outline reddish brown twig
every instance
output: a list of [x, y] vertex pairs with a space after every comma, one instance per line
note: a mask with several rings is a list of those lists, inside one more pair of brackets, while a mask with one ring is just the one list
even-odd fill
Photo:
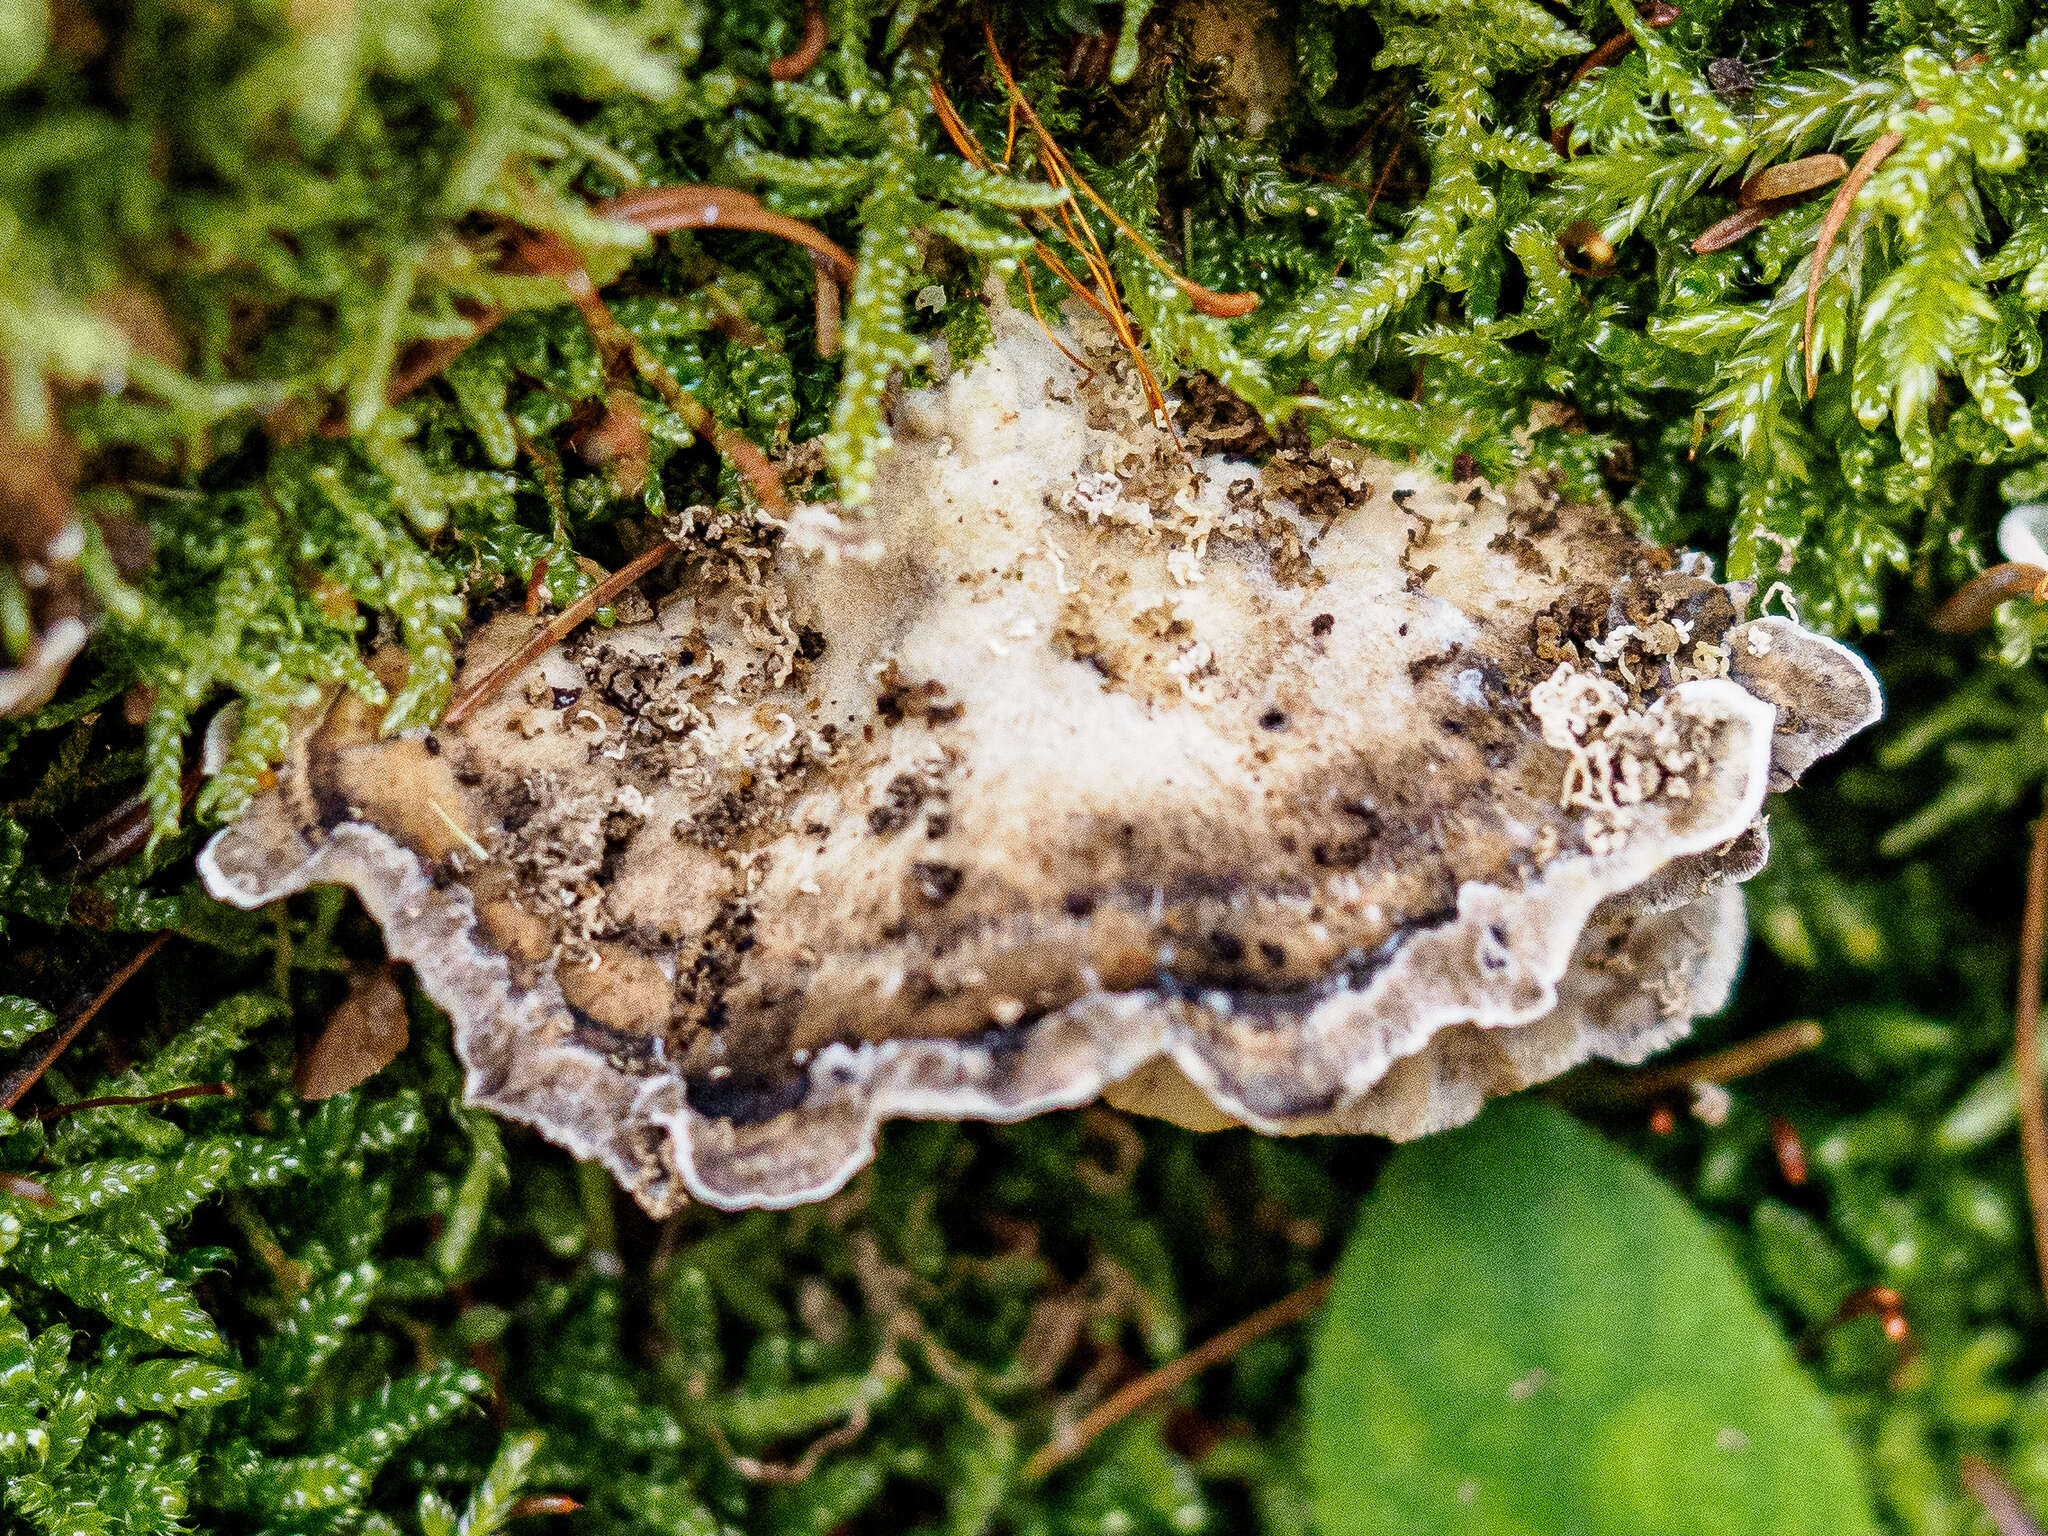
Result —
[[524, 669], [632, 583], [648, 573], [675, 549], [665, 541], [655, 544], [605, 578], [536, 632], [529, 640], [451, 704], [442, 722], [446, 726], [456, 725], [495, 690]]
[[788, 507], [778, 475], [761, 450], [741, 434], [723, 427], [642, 342], [616, 320], [574, 251], [560, 237], [544, 232], [524, 231], [508, 255], [508, 264], [530, 273], [559, 277], [594, 335], [608, 364], [623, 360], [662, 397], [663, 401], [692, 431], [704, 437], [745, 476], [759, 501], [772, 512]]
[[2039, 1044], [2044, 939], [2048, 939], [2048, 813], [2033, 824], [2019, 952], [2020, 973], [2015, 1013], [2015, 1072], [2026, 1191], [2032, 1215], [2036, 1255], [2045, 1290], [2048, 1290], [2048, 1100], [2044, 1100]]
[[[803, 246], [825, 260], [837, 282], [850, 283], [854, 272], [854, 258], [820, 231], [802, 221], [769, 210], [748, 193], [734, 189], [691, 184], [637, 190], [597, 205], [599, 215], [638, 225], [654, 235], [679, 229], [733, 228], [779, 236]], [[393, 405], [433, 378], [504, 319], [508, 311], [494, 306], [477, 308], [469, 316], [473, 326], [468, 335], [415, 343], [408, 348], [386, 382], [385, 399]], [[571, 274], [582, 274], [582, 263], [559, 237], [529, 230], [513, 242], [507, 268], [562, 277], [587, 315], [586, 292], [579, 292]], [[320, 424], [320, 433], [332, 437], [346, 436], [350, 429], [346, 413], [336, 409]], [[807, 10], [806, 39], [810, 34], [810, 17], [815, 16], [818, 33], [817, 54], [825, 47], [823, 13]], [[583, 286], [591, 299], [596, 294], [586, 275]]]
[[70, 1019], [54, 1030], [48, 1043], [32, 1061], [0, 1081], [0, 1109], [12, 1110], [60, 1057], [104, 1007], [168, 942], [172, 935], [164, 931], [153, 936], [114, 972], [112, 976], [73, 1013]]
[[232, 1085], [223, 1082], [187, 1086], [151, 1094], [132, 1096], [121, 1095], [92, 1098], [41, 1108], [34, 1112], [35, 1118], [46, 1121], [62, 1118], [78, 1112], [100, 1108], [150, 1106], [203, 1097], [235, 1097]]
[[1821, 227], [1810, 266], [1802, 327], [1802, 341], [1808, 397], [1817, 389], [1818, 363], [1814, 350], [1814, 335], [1820, 290], [1832, 248], [1848, 216], [1853, 200], [1877, 169], [1903, 141], [1903, 135], [1889, 131], [1874, 141], [1857, 161], [1836, 192]]
[[1322, 1305], [1333, 1281], [1325, 1276], [1248, 1317], [1183, 1356], [1123, 1386], [1071, 1428], [1064, 1430], [1032, 1456], [1023, 1473], [1026, 1481], [1039, 1479], [1080, 1453], [1107, 1428], [1145, 1408], [1213, 1366], [1229, 1359], [1251, 1342], [1311, 1315]]
[[730, 228], [779, 236], [826, 258], [836, 279], [843, 283], [851, 282], [856, 268], [852, 256], [823, 233], [803, 221], [770, 210], [750, 194], [735, 189], [704, 184], [680, 184], [633, 191], [599, 204], [596, 211], [604, 217], [634, 224], [654, 235], [678, 230]]
[[[1576, 84], [1594, 70], [1612, 65], [1637, 44], [1634, 33], [1627, 28], [1607, 39], [1588, 53], [1574, 69], [1569, 84]], [[1639, 19], [1654, 30], [1669, 26], [1679, 18], [1680, 13], [1677, 7], [1660, 1], [1639, 12]]]
[[1689, 1061], [1661, 1065], [1651, 1070], [1628, 1074], [1621, 1087], [1626, 1098], [1638, 1102], [1654, 1100], [1671, 1091], [1702, 1083], [1726, 1083], [1746, 1077], [1788, 1058], [1817, 1047], [1824, 1037], [1820, 1025], [1809, 1020], [1792, 1023]]
[[[479, 308], [469, 315], [473, 327], [467, 335], [416, 342], [407, 348], [387, 379], [384, 393], [387, 404], [396, 404], [435, 377], [504, 319], [508, 311], [492, 306]], [[351, 429], [346, 411], [337, 405], [320, 424], [319, 431], [323, 437], [347, 436]]]
[[[1602, 42], [1585, 56], [1574, 70], [1567, 84], [1574, 85], [1595, 70], [1614, 64], [1637, 44], [1632, 30], [1625, 29]], [[1660, 29], [1676, 21], [1680, 14], [1676, 6], [1658, 0], [1638, 15], [1644, 24], [1654, 29]], [[1553, 150], [1560, 155], [1566, 153], [1569, 141], [1570, 122], [1554, 125], [1551, 141]]]
[[[1259, 306], [1259, 295], [1249, 292], [1223, 293], [1208, 288], [1177, 271], [1139, 230], [1130, 225], [1084, 178], [1040, 120], [997, 47], [992, 27], [984, 20], [985, 40], [993, 65], [1006, 90], [1013, 115], [1022, 119], [1038, 143], [1041, 165], [1050, 184], [1080, 195], [1096, 207], [1135, 248], [1179, 289], [1198, 313], [1217, 318], [1243, 318]], [[1080, 254], [1094, 282], [1101, 309], [1112, 312], [1111, 327], [1137, 363], [1155, 409], [1163, 411], [1163, 398], [1138, 347], [1136, 332], [1115, 296], [1117, 289], [1113, 271], [1087, 220], [1076, 212], [1071, 201], [1044, 215], [1021, 219], [1029, 230], [1056, 228]], [[995, 169], [936, 79], [929, 92], [942, 127], [963, 157], [980, 169]], [[1061, 278], [1083, 292], [1063, 270]]]
[[2030, 564], [2006, 563], [1986, 569], [1951, 595], [1930, 619], [1931, 627], [1943, 633], [1971, 633], [1992, 623], [1999, 606], [2010, 599], [2030, 598], [2037, 602], [2048, 601], [2048, 570]]
[[791, 81], [800, 78], [821, 58], [829, 41], [827, 22], [818, 0], [805, 0], [799, 44], [795, 50], [772, 61], [769, 67], [769, 76], [776, 81]]
[[1959, 1469], [1959, 1477], [1964, 1487], [1986, 1512], [1999, 1536], [2043, 1536], [2042, 1529], [2013, 1485], [1978, 1457], [1963, 1457]]

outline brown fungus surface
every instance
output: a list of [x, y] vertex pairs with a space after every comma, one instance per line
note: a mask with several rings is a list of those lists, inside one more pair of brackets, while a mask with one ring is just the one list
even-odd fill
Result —
[[[672, 525], [687, 576], [646, 621], [576, 635], [443, 733], [379, 739], [374, 713], [345, 698], [304, 722], [278, 788], [211, 844], [202, 863], [214, 893], [247, 906], [323, 881], [351, 885], [454, 1022], [472, 1097], [605, 1164], [654, 1213], [694, 1196], [722, 1206], [783, 1205], [830, 1193], [870, 1156], [879, 1122], [895, 1116], [1013, 1118], [1097, 1097], [1195, 1122], [1417, 1136], [1593, 1055], [1638, 1060], [1723, 1002], [1742, 953], [1740, 881], [1762, 865], [1764, 796], [1877, 716], [1876, 682], [1853, 653], [1780, 619], [1742, 620], [1746, 591], [1715, 585], [1602, 513], [1523, 485], [1504, 491], [1282, 443], [1264, 470], [1225, 456], [1187, 458], [1109, 354], [1086, 377], [1028, 319], [1000, 311], [988, 356], [900, 406], [871, 524], [804, 506], [784, 523], [695, 509]], [[469, 635], [463, 678], [480, 678], [544, 621], [508, 612]], [[1237, 446], [1228, 411], [1188, 414], [1189, 446]]]

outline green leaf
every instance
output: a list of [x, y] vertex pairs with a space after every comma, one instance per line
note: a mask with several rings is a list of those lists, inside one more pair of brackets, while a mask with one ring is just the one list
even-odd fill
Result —
[[1320, 1331], [1307, 1388], [1308, 1455], [1324, 1535], [1566, 1532], [1589, 1536], [1862, 1536], [1875, 1528], [1846, 1443], [1828, 1408], [1696, 1214], [1641, 1166], [1551, 1107], [1525, 1099], [1496, 1104], [1473, 1126], [1402, 1149], [1389, 1164], [1345, 1255]]

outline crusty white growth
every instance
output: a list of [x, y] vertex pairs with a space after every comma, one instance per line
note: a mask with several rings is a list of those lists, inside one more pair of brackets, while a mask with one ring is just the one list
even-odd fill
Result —
[[[673, 526], [688, 573], [652, 618], [561, 645], [452, 731], [380, 742], [373, 715], [344, 700], [302, 726], [279, 789], [210, 845], [201, 864], [216, 895], [250, 905], [323, 881], [350, 884], [455, 1023], [471, 1096], [604, 1163], [657, 1214], [691, 1194], [722, 1206], [783, 1205], [830, 1193], [870, 1156], [878, 1122], [893, 1116], [1014, 1118], [1097, 1096], [1195, 1121], [1415, 1135], [1469, 1118], [1482, 1101], [1597, 1055], [1634, 1061], [1725, 1000], [1742, 948], [1740, 881], [1761, 865], [1763, 796], [1876, 716], [1876, 683], [1853, 654], [1776, 618], [1741, 623], [1740, 600], [1630, 536], [1611, 515], [1562, 503], [1536, 486], [1449, 485], [1387, 463], [1266, 442], [1266, 469], [1220, 456], [1188, 460], [1108, 354], [1084, 377], [1028, 319], [999, 311], [990, 355], [902, 404], [871, 524], [804, 507], [784, 527], [696, 508]], [[470, 635], [465, 681], [513, 651], [537, 621], [513, 613]], [[1197, 393], [1180, 420], [1196, 449], [1258, 434]]]

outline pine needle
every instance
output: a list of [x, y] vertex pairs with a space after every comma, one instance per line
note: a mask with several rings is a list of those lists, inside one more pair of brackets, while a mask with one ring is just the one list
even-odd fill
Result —
[[145, 943], [53, 1033], [48, 1044], [32, 1062], [0, 1081], [0, 1110], [12, 1110], [68, 1048], [105, 1006], [171, 939], [171, 933], [161, 931]]
[[1036, 1481], [1075, 1457], [1112, 1425], [1142, 1410], [1210, 1368], [1225, 1361], [1259, 1338], [1310, 1316], [1324, 1303], [1333, 1280], [1325, 1275], [1225, 1330], [1194, 1350], [1122, 1387], [1070, 1429], [1064, 1430], [1032, 1456], [1022, 1474], [1026, 1481]]
[[1821, 287], [1832, 248], [1860, 190], [1889, 155], [1903, 142], [1903, 135], [1889, 131], [1874, 141], [1857, 161], [1836, 192], [1821, 227], [1810, 265], [1802, 326], [1802, 341], [1807, 393], [1810, 399], [1817, 387], [1818, 363], [1814, 348], [1815, 323]]
[[674, 546], [663, 539], [601, 581], [564, 610], [451, 705], [442, 719], [448, 727], [456, 724], [512, 677], [517, 675], [619, 593], [674, 553]]

